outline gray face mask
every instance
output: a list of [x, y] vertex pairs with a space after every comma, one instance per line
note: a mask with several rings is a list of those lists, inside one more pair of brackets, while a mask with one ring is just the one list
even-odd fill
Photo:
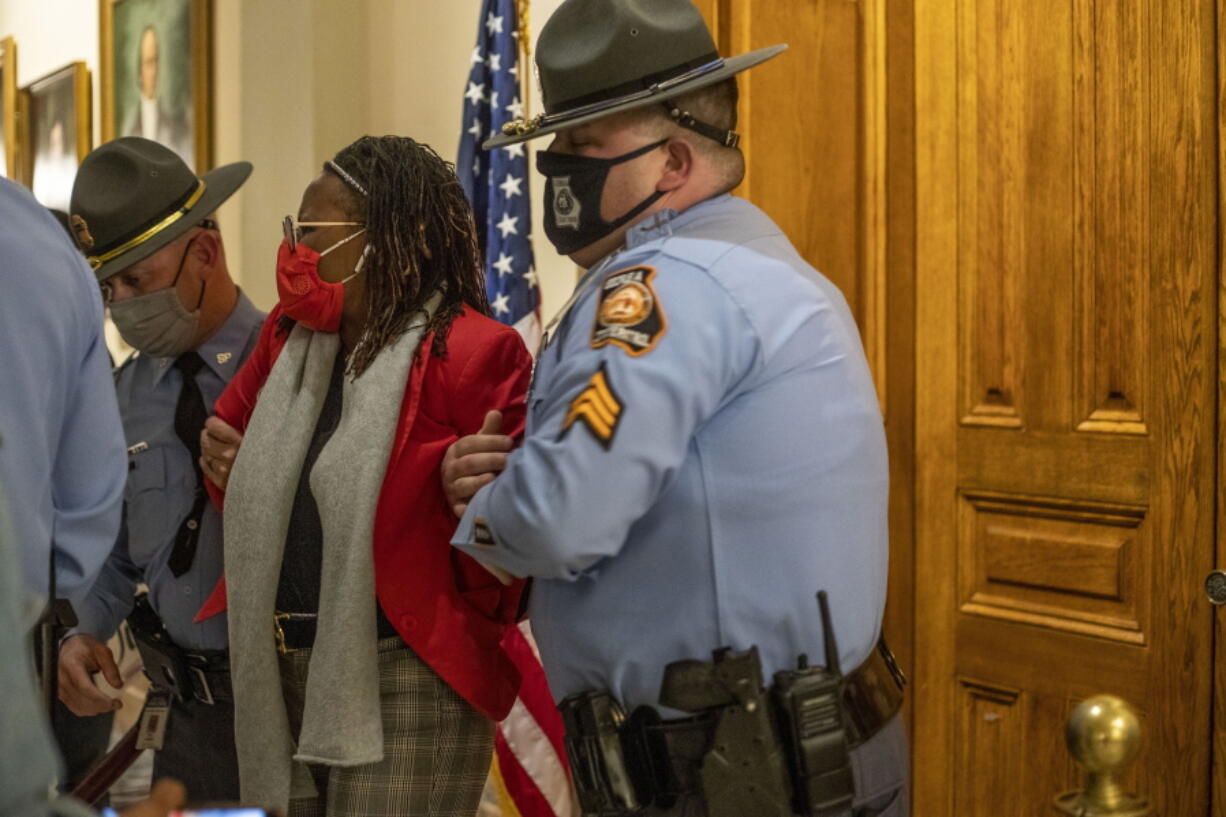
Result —
[[202, 281], [200, 297], [195, 311], [190, 312], [183, 306], [176, 292], [176, 285], [192, 243], [189, 242], [172, 285], [155, 292], [114, 302], [109, 305], [112, 318], [125, 342], [144, 353], [156, 357], [177, 357], [190, 349], [201, 317], [200, 308], [205, 288]]

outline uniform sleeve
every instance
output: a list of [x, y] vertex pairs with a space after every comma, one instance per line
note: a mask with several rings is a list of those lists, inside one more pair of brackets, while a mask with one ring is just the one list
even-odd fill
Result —
[[746, 317], [730, 296], [703, 270], [679, 264], [648, 279], [651, 308], [659, 314], [638, 321], [657, 330], [628, 343], [613, 342], [596, 317], [612, 314], [614, 330], [620, 314], [610, 308], [633, 311], [637, 304], [606, 303], [615, 271], [579, 303], [567, 322], [558, 362], [531, 398], [534, 427], [522, 447], [510, 455], [506, 470], [471, 501], [453, 542], [463, 551], [516, 575], [572, 579], [620, 550], [632, 525], [652, 507], [684, 461], [695, 431], [713, 414], [755, 364], [757, 344]]
[[54, 508], [53, 544], [57, 575], [57, 595], [76, 602], [90, 587], [110, 552], [119, 523], [127, 468], [127, 459], [109, 358], [102, 339], [102, 307], [99, 295], [83, 266], [77, 286], [77, 313], [81, 330], [79, 369], [71, 384], [52, 471], [52, 496]]
[[75, 607], [79, 623], [73, 632], [88, 634], [104, 642], [108, 640], [131, 611], [138, 584], [142, 579], [140, 570], [131, 562], [128, 550], [128, 539], [125, 513], [117, 541], [93, 586]]

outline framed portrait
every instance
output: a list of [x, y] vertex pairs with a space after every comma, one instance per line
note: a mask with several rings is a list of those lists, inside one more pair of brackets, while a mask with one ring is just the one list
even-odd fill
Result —
[[180, 155], [194, 171], [201, 174], [212, 167], [211, 125], [212, 111], [210, 83], [212, 50], [210, 0], [100, 0], [101, 135], [104, 142], [122, 136], [142, 136], [164, 144]]
[[19, 95], [16, 80], [16, 44], [12, 37], [0, 38], [0, 176], [21, 180], [18, 130], [18, 104]]
[[84, 62], [75, 62], [31, 83], [22, 90], [23, 130], [26, 159], [24, 179], [42, 205], [67, 211], [77, 167], [92, 148], [90, 76]]

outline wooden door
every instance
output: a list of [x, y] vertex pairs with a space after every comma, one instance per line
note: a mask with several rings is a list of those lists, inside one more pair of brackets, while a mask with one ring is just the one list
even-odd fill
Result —
[[1100, 691], [1121, 695], [1140, 710], [1146, 743], [1128, 782], [1154, 804], [1154, 814], [1186, 817], [1209, 814], [1212, 615], [1201, 588], [1214, 548], [1217, 344], [1216, 41], [1212, 0], [916, 0], [917, 534], [915, 813], [920, 817], [1004, 817], [1049, 814], [1052, 794], [1081, 784], [1063, 745], [1063, 725], [1073, 702]]

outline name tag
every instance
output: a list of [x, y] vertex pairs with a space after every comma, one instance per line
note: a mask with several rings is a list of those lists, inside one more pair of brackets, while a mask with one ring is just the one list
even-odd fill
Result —
[[127, 454], [130, 456], [141, 453], [148, 450], [149, 446], [147, 442], [141, 441], [127, 448]]

